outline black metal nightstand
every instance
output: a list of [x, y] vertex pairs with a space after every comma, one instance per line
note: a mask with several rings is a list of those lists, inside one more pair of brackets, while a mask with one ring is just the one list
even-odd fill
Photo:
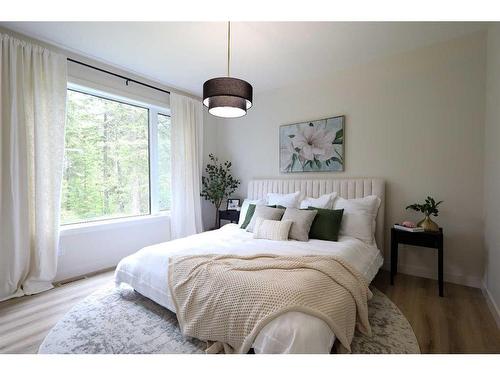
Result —
[[443, 297], [443, 251], [443, 232], [442, 228], [439, 228], [439, 232], [410, 232], [393, 228], [391, 228], [391, 285], [394, 285], [394, 278], [397, 273], [398, 253], [398, 244], [404, 244], [438, 249], [438, 272], [439, 292], [439, 296]]
[[226, 220], [231, 222], [232, 223], [238, 223], [240, 214], [240, 211], [232, 210], [219, 210], [219, 217], [218, 226], [220, 229], [221, 225], [221, 220]]

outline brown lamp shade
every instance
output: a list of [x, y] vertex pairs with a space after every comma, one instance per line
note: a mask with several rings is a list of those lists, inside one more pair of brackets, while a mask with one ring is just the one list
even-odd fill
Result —
[[229, 77], [221, 77], [208, 80], [203, 84], [203, 104], [209, 109], [209, 113], [216, 116], [221, 117], [231, 118], [244, 116], [249, 108], [252, 106], [253, 92], [252, 86], [247, 82], [240, 79]]

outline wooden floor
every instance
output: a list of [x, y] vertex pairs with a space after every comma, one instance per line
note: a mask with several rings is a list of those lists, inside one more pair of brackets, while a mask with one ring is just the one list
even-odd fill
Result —
[[[382, 270], [374, 280], [374, 285], [383, 292], [400, 308], [411, 324], [419, 342], [422, 353], [500, 353], [500, 332], [480, 290], [453, 284], [445, 284], [445, 298], [438, 297], [437, 283], [433, 280], [399, 274], [393, 287], [389, 285], [389, 274]], [[52, 326], [75, 304], [100, 287], [112, 281], [113, 273], [107, 272], [86, 279], [69, 283], [42, 294], [14, 299], [0, 303], [0, 353], [36, 353], [39, 345]]]
[[113, 272], [109, 271], [81, 280], [68, 283], [37, 295], [16, 298], [0, 303], [0, 353], [36, 353], [39, 346], [48, 332], [67, 311], [74, 305], [96, 290], [113, 281]]
[[401, 274], [396, 275], [395, 285], [391, 287], [388, 272], [381, 270], [372, 283], [398, 306], [410, 323], [416, 335], [422, 353], [500, 353], [500, 332], [480, 289], [448, 283], [444, 284], [444, 297], [438, 297], [438, 281]]

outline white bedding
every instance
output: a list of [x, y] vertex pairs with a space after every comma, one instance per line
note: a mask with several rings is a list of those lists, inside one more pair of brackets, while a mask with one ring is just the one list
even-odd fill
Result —
[[[125, 258], [118, 264], [115, 274], [115, 281], [118, 285], [123, 282], [130, 285], [138, 292], [170, 310], [175, 312], [168, 286], [168, 269], [169, 257], [180, 255], [211, 254], [228, 254], [249, 255], [263, 253], [270, 253], [280, 255], [333, 255], [343, 258], [360, 272], [371, 282], [383, 262], [382, 255], [376, 247], [350, 237], [340, 237], [338, 242], [334, 242], [311, 239], [307, 242], [291, 241], [272, 241], [253, 238], [253, 234], [240, 229], [236, 224], [228, 224], [218, 230], [206, 232], [192, 236], [147, 247]], [[288, 312], [268, 323], [256, 337], [253, 347], [256, 353], [329, 353], [335, 338], [327, 324], [320, 319], [300, 312]]]

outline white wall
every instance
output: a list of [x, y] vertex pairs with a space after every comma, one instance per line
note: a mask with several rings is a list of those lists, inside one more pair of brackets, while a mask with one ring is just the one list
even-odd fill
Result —
[[157, 216], [155, 217], [143, 217], [135, 219], [126, 219], [122, 221], [105, 223], [87, 227], [63, 230], [60, 239], [60, 255], [58, 259], [58, 266], [56, 281], [70, 278], [81, 275], [116, 266], [121, 259], [137, 251], [146, 246], [170, 240], [170, 224], [168, 216]]
[[485, 222], [485, 244], [487, 256], [486, 283], [487, 291], [500, 326], [500, 202], [499, 198], [500, 188], [500, 25], [494, 24], [489, 28], [487, 42], [486, 105], [485, 138]]
[[[384, 177], [387, 183], [385, 259], [389, 260], [389, 226], [406, 218], [418, 220], [419, 216], [403, 209], [407, 205], [422, 200], [429, 194], [444, 201], [437, 222], [445, 229], [445, 278], [455, 282], [479, 286], [483, 273], [484, 251], [483, 246], [483, 165], [485, 82], [485, 33], [477, 33], [459, 39], [355, 67], [323, 79], [254, 95], [254, 106], [244, 118], [218, 121], [218, 155], [233, 162], [235, 175], [243, 180], [239, 195], [244, 197], [248, 180], [255, 178], [284, 177]], [[278, 130], [280, 125], [328, 117], [335, 115], [346, 115], [345, 151], [346, 169], [345, 173], [279, 175]], [[437, 276], [437, 254], [433, 250], [409, 247], [400, 251], [400, 270], [404, 272], [430, 277]]]

